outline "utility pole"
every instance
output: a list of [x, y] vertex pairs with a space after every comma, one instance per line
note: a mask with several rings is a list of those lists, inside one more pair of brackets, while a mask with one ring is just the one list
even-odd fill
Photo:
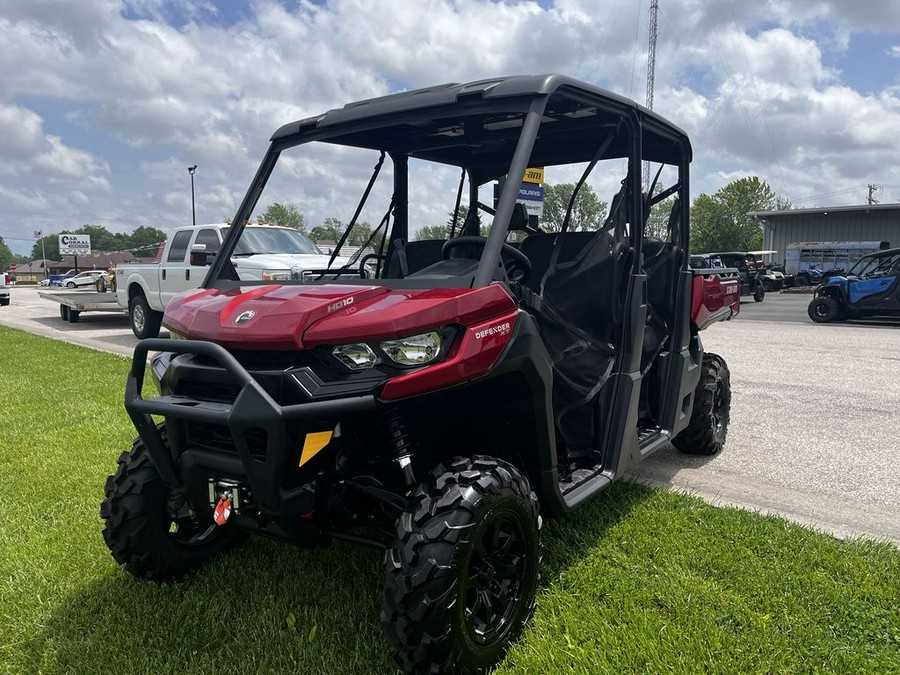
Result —
[[874, 197], [875, 192], [881, 189], [879, 185], [870, 184], [866, 187], [868, 187], [867, 203], [869, 205], [878, 204], [879, 202]]
[[195, 227], [196, 225], [195, 200], [194, 185], [194, 175], [197, 168], [196, 164], [188, 167], [188, 171], [190, 176], [191, 186], [191, 196], [192, 218], [192, 222]]
[[[656, 47], [658, 34], [658, 0], [651, 0], [649, 22], [649, 40], [647, 74], [646, 107], [652, 111], [653, 105], [655, 78]], [[644, 167], [643, 184], [646, 191], [650, 190], [650, 165], [649, 161], [644, 161]]]

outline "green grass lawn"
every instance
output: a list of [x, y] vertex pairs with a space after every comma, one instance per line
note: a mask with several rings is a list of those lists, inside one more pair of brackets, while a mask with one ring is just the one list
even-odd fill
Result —
[[[134, 579], [115, 564], [102, 541], [99, 512], [104, 480], [135, 435], [122, 406], [127, 360], [0, 327], [0, 671], [11, 673], [394, 673], [377, 618], [382, 566], [378, 552], [341, 543], [314, 553], [258, 538], [175, 584], [161, 585]], [[777, 519], [708, 506], [697, 499], [621, 483], [570, 518], [545, 526], [547, 553], [537, 612], [524, 635], [497, 671], [503, 673], [900, 673], [900, 552], [886, 544], [838, 541]]]

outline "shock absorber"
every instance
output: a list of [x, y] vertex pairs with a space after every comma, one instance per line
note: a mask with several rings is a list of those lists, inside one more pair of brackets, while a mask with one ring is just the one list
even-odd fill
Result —
[[408, 430], [403, 420], [403, 416], [397, 406], [392, 406], [384, 413], [384, 426], [388, 446], [392, 449], [395, 459], [401, 471], [406, 487], [412, 487], [415, 483], [415, 477], [412, 465], [412, 453]]

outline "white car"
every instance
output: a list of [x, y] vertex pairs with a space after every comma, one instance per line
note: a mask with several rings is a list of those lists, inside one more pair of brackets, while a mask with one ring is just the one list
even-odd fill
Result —
[[95, 286], [97, 280], [101, 275], [105, 274], [105, 270], [89, 270], [78, 273], [74, 276], [62, 280], [61, 284], [67, 288], [72, 289], [79, 287], [87, 286], [91, 287]]

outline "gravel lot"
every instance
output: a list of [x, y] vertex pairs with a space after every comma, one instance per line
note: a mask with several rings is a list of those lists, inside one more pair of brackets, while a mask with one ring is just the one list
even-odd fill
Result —
[[[839, 536], [871, 536], [900, 544], [900, 336], [900, 322], [873, 322], [831, 325], [814, 325], [805, 315], [810, 295], [769, 294], [763, 303], [745, 302], [737, 320], [714, 325], [702, 335], [707, 350], [721, 354], [729, 363], [733, 391], [731, 423], [725, 452], [713, 458], [684, 457], [669, 447], [650, 458], [632, 475], [635, 480], [682, 489], [715, 503], [740, 506], [785, 517]], [[13, 287], [11, 306], [0, 308], [0, 324], [130, 357], [135, 343], [124, 314], [84, 313], [77, 325], [61, 321], [56, 303], [38, 297], [35, 288]]]

